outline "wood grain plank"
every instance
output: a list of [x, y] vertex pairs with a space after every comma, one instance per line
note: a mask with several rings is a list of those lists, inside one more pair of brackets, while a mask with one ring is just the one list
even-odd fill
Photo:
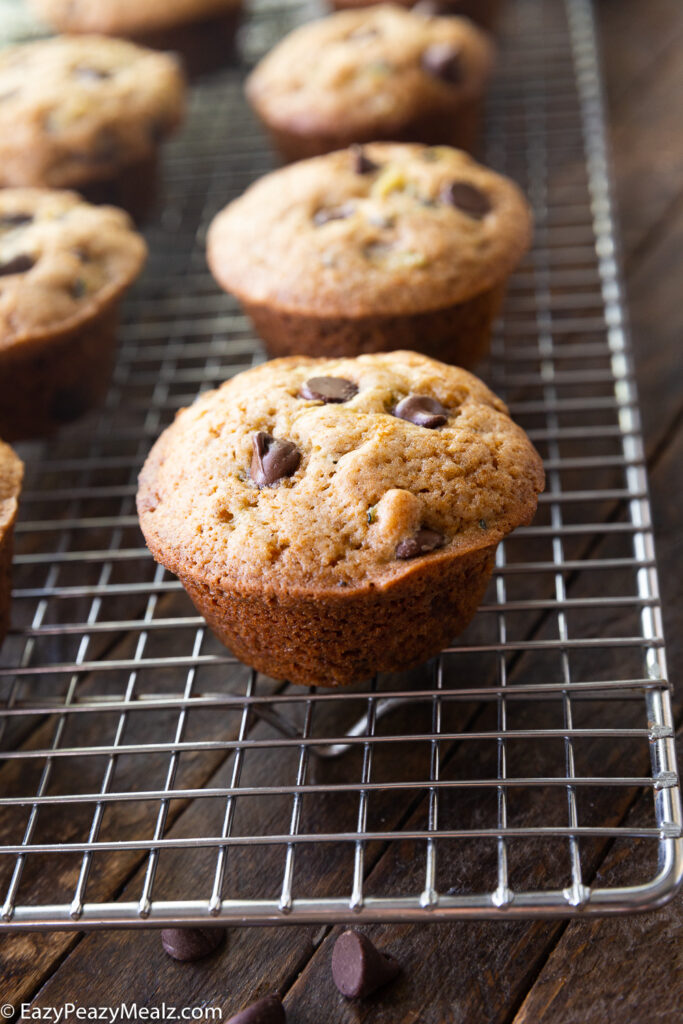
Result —
[[[667, 1024], [675, 1020], [683, 1002], [683, 894], [660, 911], [629, 917], [570, 923], [552, 953], [514, 1020], [514, 1024], [574, 1024], [578, 1021], [600, 1021], [609, 1024], [660, 1022]], [[623, 883], [626, 865], [633, 856], [633, 842], [617, 841], [600, 868], [598, 880], [609, 887]], [[647, 821], [652, 799], [646, 795], [640, 799], [628, 817], [628, 823], [636, 827]], [[679, 760], [683, 753], [683, 738], [681, 734], [679, 745]]]
[[594, 5], [600, 34], [604, 75], [611, 112], [618, 115], [623, 107], [629, 105], [636, 94], [649, 88], [653, 79], [657, 77], [663, 56], [678, 45], [683, 28], [683, 17], [679, 0], [648, 0], [647, 4], [635, 0], [600, 0]]

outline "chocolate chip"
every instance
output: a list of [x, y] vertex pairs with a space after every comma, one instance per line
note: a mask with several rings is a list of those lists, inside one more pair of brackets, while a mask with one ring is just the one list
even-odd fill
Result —
[[71, 285], [69, 290], [71, 295], [74, 299], [80, 299], [87, 293], [87, 285], [83, 278], [77, 278]]
[[418, 530], [414, 537], [405, 539], [397, 545], [395, 553], [398, 559], [407, 560], [432, 551], [440, 547], [444, 544], [444, 537], [436, 531], [423, 527]]
[[291, 441], [275, 439], [267, 433], [260, 431], [252, 436], [253, 452], [250, 469], [251, 480], [260, 488], [266, 486], [272, 486], [282, 479], [291, 476], [299, 466], [301, 456], [295, 444]]
[[0, 276], [4, 276], [8, 275], [21, 273], [29, 271], [35, 264], [35, 258], [25, 254], [20, 254], [5, 262], [0, 264]]
[[463, 77], [463, 71], [458, 48], [454, 44], [445, 42], [438, 42], [429, 45], [422, 53], [421, 65], [424, 70], [433, 76], [449, 84], [461, 84]]
[[213, 928], [174, 928], [162, 930], [161, 939], [164, 950], [173, 958], [180, 961], [194, 961], [207, 956], [212, 952], [223, 942], [225, 935], [225, 929]]
[[364, 934], [349, 930], [341, 934], [334, 944], [332, 956], [332, 973], [335, 984], [341, 993], [348, 998], [365, 997], [395, 978], [401, 972], [401, 967], [390, 955], [380, 952]]
[[443, 188], [440, 195], [441, 201], [458, 209], [474, 219], [483, 219], [491, 210], [491, 203], [487, 195], [475, 186], [465, 182], [453, 182]]
[[75, 77], [85, 81], [99, 81], [111, 77], [111, 72], [89, 66], [78, 66], [73, 68], [72, 73]]
[[361, 175], [373, 173], [379, 169], [379, 165], [374, 162], [367, 157], [362, 146], [356, 144], [351, 147], [353, 162], [353, 169], [355, 173]]
[[436, 399], [426, 396], [411, 394], [399, 402], [393, 410], [393, 415], [397, 417], [422, 427], [433, 429], [444, 425], [448, 419], [448, 410]]
[[334, 220], [346, 219], [354, 212], [354, 208], [352, 204], [346, 204], [335, 208], [321, 208], [314, 214], [313, 219], [315, 225], [320, 226]]
[[347, 379], [331, 377], [315, 377], [308, 380], [302, 387], [299, 393], [299, 397], [311, 400], [320, 400], [326, 403], [346, 403], [358, 393], [358, 386]]
[[33, 215], [31, 214], [19, 212], [20, 213], [6, 214], [0, 215], [0, 227], [15, 227], [24, 225], [33, 221]]
[[286, 1024], [286, 1017], [284, 1008], [280, 999], [277, 995], [271, 995], [255, 1002], [229, 1019], [226, 1024]]

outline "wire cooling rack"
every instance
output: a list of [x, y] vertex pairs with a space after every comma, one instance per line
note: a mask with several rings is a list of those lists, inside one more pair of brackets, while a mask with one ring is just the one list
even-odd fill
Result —
[[[187, 129], [167, 150], [165, 206], [148, 233], [151, 255], [146, 273], [126, 304], [116, 376], [104, 410], [49, 442], [22, 447], [28, 472], [17, 532], [12, 631], [2, 649], [0, 783], [0, 926], [76, 928], [208, 922], [261, 923], [361, 920], [432, 920], [464, 916], [562, 915], [623, 912], [655, 907], [673, 895], [681, 874], [681, 814], [650, 516], [633, 372], [625, 331], [611, 209], [598, 61], [590, 0], [516, 0], [510, 3], [487, 119], [486, 161], [521, 182], [535, 209], [534, 251], [514, 279], [484, 376], [505, 398], [544, 456], [549, 482], [535, 522], [500, 545], [493, 584], [468, 632], [428, 667], [339, 692], [294, 687], [258, 676], [241, 665], [207, 632], [176, 580], [151, 561], [133, 515], [136, 475], [147, 450], [181, 405], [263, 356], [243, 316], [206, 272], [203, 235], [213, 213], [272, 165], [266, 145], [242, 99], [240, 71], [227, 72], [193, 89]], [[253, 60], [310, 10], [259, 4], [246, 27], [245, 52]], [[596, 869], [609, 842], [622, 842], [630, 878], [618, 888], [601, 879]], [[635, 824], [628, 810], [643, 787], [653, 794], [649, 820]]]

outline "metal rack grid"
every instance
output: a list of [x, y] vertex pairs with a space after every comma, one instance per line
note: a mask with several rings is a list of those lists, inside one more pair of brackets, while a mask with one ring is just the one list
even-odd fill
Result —
[[[625, 331], [611, 208], [598, 60], [590, 0], [517, 0], [511, 5], [487, 119], [487, 163], [519, 180], [535, 208], [534, 252], [513, 280], [484, 377], [505, 398], [544, 456], [549, 482], [535, 522], [501, 544], [490, 592], [467, 633], [428, 667], [339, 692], [298, 688], [258, 676], [241, 665], [207, 632], [175, 579], [154, 564], [143, 546], [134, 513], [135, 476], [148, 447], [181, 405], [263, 356], [237, 306], [213, 285], [203, 258], [203, 234], [214, 212], [272, 165], [267, 148], [244, 104], [237, 69], [194, 88], [187, 128], [167, 152], [165, 208], [148, 232], [151, 256], [147, 271], [127, 302], [115, 380], [104, 410], [47, 443], [22, 446], [28, 470], [17, 534], [12, 631], [3, 647], [0, 674], [0, 879], [2, 928], [75, 928], [217, 922], [261, 923], [607, 914], [655, 907], [673, 895], [682, 873], [681, 812], [648, 498], [633, 371]], [[253, 59], [310, 10], [258, 4], [246, 29], [245, 50]], [[595, 875], [608, 842], [625, 842], [633, 880], [614, 888]], [[650, 822], [631, 822], [628, 809], [643, 786], [653, 794]]]

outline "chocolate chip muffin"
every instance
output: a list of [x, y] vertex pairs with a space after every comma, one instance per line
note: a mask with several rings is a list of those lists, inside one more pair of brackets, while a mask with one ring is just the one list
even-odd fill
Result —
[[[425, 15], [438, 15], [443, 16], [454, 15], [466, 17], [490, 31], [494, 28], [500, 14], [502, 6], [502, 0], [393, 0], [393, 2], [403, 7], [411, 8]], [[371, 6], [379, 0], [330, 0], [331, 6], [337, 10], [356, 9]]]
[[531, 521], [543, 483], [542, 462], [523, 431], [509, 419], [505, 405], [475, 376], [412, 352], [398, 352], [335, 360], [292, 357], [267, 363], [235, 377], [182, 411], [154, 445], [139, 478], [138, 505], [141, 527], [153, 556], [178, 576], [195, 604], [220, 639], [246, 663], [274, 677], [305, 684], [339, 686], [367, 678], [377, 671], [405, 670], [436, 653], [468, 624], [487, 587], [498, 542], [518, 525]]
[[177, 61], [170, 55], [156, 53], [125, 41], [93, 36], [55, 38], [10, 47], [0, 52], [0, 187], [34, 186], [78, 189], [88, 200], [113, 202], [140, 216], [147, 211], [156, 189], [157, 154], [160, 142], [178, 126], [183, 111], [184, 83]]
[[5, 636], [9, 625], [11, 589], [11, 569], [13, 546], [13, 530], [18, 508], [18, 501], [23, 475], [23, 464], [9, 446], [0, 441], [0, 646]]
[[45, 436], [100, 402], [106, 392], [114, 360], [118, 304], [122, 294], [138, 274], [146, 256], [145, 243], [122, 210], [88, 205], [76, 193], [39, 189], [0, 189], [0, 436], [11, 439]]
[[388, 4], [359, 10], [343, 12], [300, 27], [285, 38], [257, 66], [246, 83], [247, 96], [285, 160], [294, 160], [321, 154], [356, 143], [383, 140], [449, 144], [470, 150], [476, 146], [482, 97], [492, 66], [493, 49], [486, 35], [465, 19], [427, 17]]
[[218, 283], [237, 295], [272, 355], [301, 354], [337, 356], [409, 347], [458, 365], [471, 366], [488, 350], [491, 325], [501, 303], [507, 279], [529, 245], [531, 224], [529, 206], [513, 182], [479, 165], [463, 152], [444, 147], [381, 143], [330, 154], [281, 169], [261, 179], [215, 218], [208, 237], [208, 260]]
[[241, 0], [29, 0], [29, 5], [37, 15], [58, 32], [69, 33], [94, 33], [127, 38], [152, 48], [181, 53], [186, 70], [193, 74], [222, 66], [234, 54], [234, 42], [241, 11]]

